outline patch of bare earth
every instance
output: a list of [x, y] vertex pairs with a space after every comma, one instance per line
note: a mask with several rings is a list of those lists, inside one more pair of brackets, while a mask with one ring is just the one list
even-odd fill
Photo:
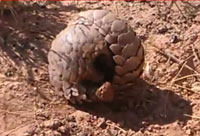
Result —
[[[45, 3], [33, 3], [16, 9], [16, 20], [9, 11], [5, 11], [0, 20], [0, 126], [0, 136], [7, 136], [105, 136], [141, 136], [145, 135], [160, 136], [195, 136], [200, 135], [200, 67], [200, 60], [199, 56], [200, 52], [200, 11], [199, 13], [200, 2], [189, 2], [191, 3], [179, 2], [174, 3], [168, 2], [128, 2], [124, 1], [118, 2], [101, 1], [95, 2], [80, 2]], [[146, 52], [144, 72], [137, 87], [142, 92], [140, 101], [133, 105], [115, 105], [95, 104], [85, 105], [77, 107], [71, 106], [59, 95], [49, 83], [47, 64], [47, 55], [51, 42], [60, 31], [65, 28], [74, 15], [80, 12], [89, 9], [107, 9], [111, 10], [130, 23], [142, 40]]]

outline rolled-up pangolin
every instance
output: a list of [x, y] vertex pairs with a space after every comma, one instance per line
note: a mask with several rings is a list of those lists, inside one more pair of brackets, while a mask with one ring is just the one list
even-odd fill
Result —
[[73, 22], [69, 23], [68, 27], [59, 33], [53, 42], [48, 55], [50, 80], [51, 84], [58, 90], [62, 90], [66, 99], [73, 103], [81, 103], [84, 101], [113, 101], [116, 97], [120, 96], [122, 92], [126, 93], [126, 89], [134, 85], [134, 80], [140, 76], [142, 72], [144, 61], [144, 51], [140, 41], [136, 34], [127, 23], [127, 22], [120, 19], [114, 14], [106, 10], [88, 10], [80, 13]]

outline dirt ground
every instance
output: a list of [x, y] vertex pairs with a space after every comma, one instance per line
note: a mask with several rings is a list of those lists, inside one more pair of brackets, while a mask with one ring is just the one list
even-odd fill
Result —
[[[200, 136], [200, 47], [200, 2], [173, 2], [137, 1], [133, 2], [127, 1], [120, 1], [116, 2], [108, 1], [100, 1], [88, 2], [84, 1], [74, 2], [64, 1], [66, 2], [38, 3], [33, 3], [25, 6], [15, 5], [15, 9], [16, 13], [5, 9], [1, 16], [0, 21], [0, 123], [0, 136], [181, 136]], [[116, 13], [123, 19], [128, 21], [142, 40], [145, 50], [145, 65], [139, 88], [144, 91], [142, 99], [132, 106], [120, 105], [111, 106], [104, 104], [90, 104], [79, 106], [72, 106], [67, 103], [64, 98], [55, 93], [54, 89], [49, 83], [47, 67], [47, 55], [51, 42], [60, 31], [65, 28], [72, 17], [81, 11], [89, 10], [90, 9], [108, 9]]]

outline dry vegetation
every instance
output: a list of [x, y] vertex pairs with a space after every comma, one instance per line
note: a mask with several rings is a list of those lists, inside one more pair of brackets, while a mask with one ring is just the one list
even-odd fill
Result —
[[[196, 136], [200, 135], [200, 50], [200, 2], [196, 1], [191, 2], [181, 1], [172, 2], [140, 1], [130, 2], [126, 1], [114, 2], [109, 1], [49, 2], [36, 2], [38, 1], [24, 2], [14, 1], [6, 2], [0, 1], [0, 73], [0, 135], [4, 136], [20, 136], [24, 135], [31, 136], [73, 136], [77, 135], [90, 136], [141, 136], [145, 135], [160, 136], [173, 136], [177, 135], [188, 136]], [[72, 16], [80, 12], [89, 9], [107, 9], [111, 10], [130, 23], [142, 40], [146, 51], [146, 63], [140, 84], [138, 88], [145, 91], [140, 101], [131, 107], [125, 106], [108, 106], [103, 104], [85, 105], [78, 107], [71, 106], [57, 94], [49, 83], [48, 79], [47, 64], [47, 53], [50, 47], [50, 43], [61, 30], [66, 27]]]

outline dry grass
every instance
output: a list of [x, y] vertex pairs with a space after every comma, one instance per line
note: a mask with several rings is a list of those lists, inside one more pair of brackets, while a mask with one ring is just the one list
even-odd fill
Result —
[[17, 0], [4, 1], [0, 0], [0, 15], [3, 16], [4, 15], [4, 11], [7, 10], [9, 10], [13, 16], [15, 20], [16, 21], [17, 21], [16, 14], [17, 16], [17, 12], [15, 10], [15, 6], [16, 6], [21, 2]]

